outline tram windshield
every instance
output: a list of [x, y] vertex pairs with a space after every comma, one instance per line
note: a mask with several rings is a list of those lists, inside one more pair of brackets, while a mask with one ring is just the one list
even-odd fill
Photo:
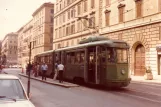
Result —
[[117, 63], [128, 63], [128, 50], [126, 49], [118, 48], [120, 49], [116, 49], [117, 59]]
[[111, 63], [128, 63], [128, 50], [127, 49], [119, 48], [107, 48], [107, 54], [108, 62]]

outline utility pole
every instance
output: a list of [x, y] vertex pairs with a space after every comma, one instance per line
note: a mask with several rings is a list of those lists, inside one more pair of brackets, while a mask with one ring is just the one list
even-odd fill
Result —
[[28, 76], [28, 83], [27, 94], [29, 98], [30, 90], [30, 78], [31, 66], [31, 43], [33, 42], [30, 42], [29, 47], [29, 59], [28, 72], [29, 73]]

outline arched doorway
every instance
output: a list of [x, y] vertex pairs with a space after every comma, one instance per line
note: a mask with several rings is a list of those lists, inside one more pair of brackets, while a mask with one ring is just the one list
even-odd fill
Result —
[[137, 76], [143, 76], [145, 73], [145, 49], [143, 45], [141, 44], [140, 44], [136, 47], [135, 52], [135, 68], [134, 75]]

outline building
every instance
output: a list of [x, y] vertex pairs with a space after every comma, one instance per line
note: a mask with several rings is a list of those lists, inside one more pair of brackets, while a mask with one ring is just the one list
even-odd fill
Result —
[[[33, 26], [33, 21], [32, 19], [17, 31], [18, 35], [18, 61], [20, 66], [21, 64], [24, 68], [29, 61], [29, 45], [31, 40], [32, 42], [33, 34], [33, 28], [32, 30]], [[32, 57], [33, 59], [34, 54]]]
[[[55, 6], [54, 27], [54, 31], [53, 48], [55, 49], [67, 46], [76, 45], [81, 38], [88, 37], [90, 35], [94, 35], [96, 31], [102, 36], [108, 37], [112, 39], [118, 39], [123, 40], [128, 42], [130, 46], [129, 54], [130, 54], [129, 60], [130, 64], [129, 70], [130, 69], [132, 75], [141, 76], [145, 75], [145, 68], [150, 66], [154, 75], [160, 75], [161, 73], [161, 42], [161, 0], [57, 0]], [[91, 23], [90, 18], [96, 23]], [[80, 18], [75, 17], [84, 17], [84, 19]], [[94, 30], [90, 28], [95, 28]], [[88, 17], [88, 21], [86, 20]]]
[[[53, 49], [57, 49], [61, 47], [63, 47], [75, 45], [83, 38], [85, 38], [89, 36], [94, 35], [96, 34], [98, 30], [97, 28], [99, 24], [99, 0], [57, 0], [55, 4], [54, 23], [54, 34], [53, 45]], [[88, 21], [89, 20], [91, 21]], [[88, 23], [89, 22], [91, 23]]]
[[127, 41], [130, 45], [130, 66], [131, 74], [134, 75], [139, 76], [143, 76], [145, 73], [145, 68], [149, 66], [150, 66], [154, 75], [159, 75], [161, 74], [160, 67], [160, 53], [156, 50], [161, 51], [157, 48], [161, 43], [161, 17], [158, 17], [161, 15], [160, 10], [161, 12], [161, 0], [118, 0], [117, 2], [114, 0], [100, 0], [101, 7], [100, 10], [101, 11], [100, 16], [100, 27], [99, 31], [101, 35], [109, 37], [113, 39], [119, 39]]
[[46, 51], [54, 49], [52, 48], [53, 32], [53, 24], [54, 8], [54, 4], [53, 4], [49, 2], [50, 3], [45, 3], [40, 6], [32, 15], [33, 17], [33, 35], [32, 40], [34, 48], [33, 46], [33, 48], [32, 55], [36, 55], [36, 54]]
[[2, 41], [2, 52], [1, 50], [3, 58], [1, 59], [4, 59], [5, 62], [2, 63], [8, 65], [13, 65], [17, 64], [17, 35], [18, 37], [17, 33], [12, 33], [14, 32], [7, 34]]
[[35, 60], [34, 59], [34, 56], [39, 53], [50, 50], [52, 50], [53, 30], [53, 22], [54, 8], [54, 4], [50, 3], [44, 3], [32, 14], [33, 18], [23, 26], [17, 31], [18, 35], [18, 60], [19, 64], [25, 67], [26, 65], [29, 61], [29, 50], [30, 52], [29, 46], [31, 42], [31, 61]]

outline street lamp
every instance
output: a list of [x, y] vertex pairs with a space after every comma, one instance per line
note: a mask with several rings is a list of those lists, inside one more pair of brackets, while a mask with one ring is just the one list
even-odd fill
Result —
[[30, 42], [28, 48], [29, 46], [29, 58], [28, 71], [29, 75], [28, 73], [28, 83], [27, 94], [29, 97], [30, 91], [30, 78], [31, 66], [31, 46], [32, 42]]

